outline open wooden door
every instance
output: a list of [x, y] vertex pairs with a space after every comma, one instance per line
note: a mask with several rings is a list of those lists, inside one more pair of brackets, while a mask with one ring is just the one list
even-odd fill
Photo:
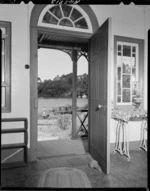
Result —
[[98, 162], [104, 173], [109, 174], [110, 166], [109, 134], [110, 112], [111, 107], [110, 102], [111, 104], [110, 97], [110, 62], [111, 54], [110, 56], [111, 44], [111, 35], [110, 31], [111, 25], [111, 19], [107, 19], [101, 26], [91, 38], [89, 42], [89, 55], [90, 59], [89, 66], [89, 122], [90, 120], [89, 129], [89, 151], [92, 157]]

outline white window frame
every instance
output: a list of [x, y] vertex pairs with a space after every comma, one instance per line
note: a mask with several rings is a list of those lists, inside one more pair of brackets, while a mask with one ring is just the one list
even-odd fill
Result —
[[[7, 113], [11, 112], [11, 24], [10, 22], [0, 21], [0, 29], [5, 28], [6, 32], [6, 34], [2, 34], [2, 40], [6, 41], [5, 42], [4, 46], [5, 50], [6, 51], [1, 53], [3, 56], [4, 54], [4, 61], [5, 59], [4, 68], [2, 69], [2, 73], [4, 69], [4, 78], [2, 75], [1, 82], [1, 88], [5, 88], [5, 94], [2, 94], [4, 101], [4, 107], [1, 102], [1, 107], [2, 113]], [[1, 43], [1, 47], [2, 49], [2, 45]], [[1, 66], [2, 68], [2, 65]]]
[[[131, 93], [130, 96], [130, 100], [132, 101], [128, 102], [122, 102], [122, 78], [123, 74], [122, 65], [121, 63], [121, 102], [118, 102], [117, 100], [118, 96], [117, 91], [118, 93], [118, 69], [117, 71], [118, 67], [118, 63], [117, 62], [116, 64], [116, 78], [117, 76], [116, 81], [116, 90], [115, 88], [116, 94], [116, 105], [120, 106], [120, 105], [124, 106], [122, 105], [132, 105], [133, 103], [132, 98], [133, 94], [132, 96], [132, 79], [131, 77], [130, 86], [131, 88], [129, 88]], [[139, 78], [139, 47], [138, 43], [133, 43], [121, 41], [117, 41], [116, 52], [116, 63], [119, 50], [118, 52], [118, 44], [123, 46], [124, 45], [130, 46], [132, 47], [132, 46], [136, 47], [136, 82], [138, 82]], [[121, 61], [123, 56], [121, 53]], [[131, 51], [131, 55], [132, 57], [132, 53]], [[132, 69], [131, 67], [131, 71], [132, 73]], [[123, 51], [122, 49], [121, 52]], [[132, 52], [132, 48], [131, 49]], [[126, 87], [125, 89], [127, 89]]]

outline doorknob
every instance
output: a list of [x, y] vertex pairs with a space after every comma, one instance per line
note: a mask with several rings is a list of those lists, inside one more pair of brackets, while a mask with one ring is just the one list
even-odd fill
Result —
[[99, 104], [98, 106], [99, 110], [101, 108], [103, 108], [103, 106]]

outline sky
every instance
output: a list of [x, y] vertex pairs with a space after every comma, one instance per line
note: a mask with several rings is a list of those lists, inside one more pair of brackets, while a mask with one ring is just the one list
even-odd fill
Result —
[[[72, 71], [72, 61], [70, 57], [67, 53], [65, 53], [62, 51], [51, 49], [47, 49], [42, 48], [38, 49], [38, 77], [40, 77], [43, 82], [45, 79], [49, 79], [53, 80], [57, 75], [62, 76], [60, 75], [71, 73]], [[77, 75], [81, 75], [85, 73], [88, 73], [88, 64], [86, 58], [82, 56], [79, 60], [78, 63], [78, 70]]]

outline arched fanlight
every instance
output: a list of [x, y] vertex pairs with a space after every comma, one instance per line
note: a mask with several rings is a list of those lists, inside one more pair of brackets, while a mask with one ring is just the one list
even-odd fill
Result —
[[82, 12], [84, 11], [78, 10], [76, 6], [59, 4], [60, 5], [56, 5], [48, 7], [45, 8], [40, 16], [38, 24], [40, 25], [38, 26], [47, 26], [56, 27], [74, 30], [88, 32], [92, 32], [92, 29], [91, 24], [88, 18], [85, 13]]

